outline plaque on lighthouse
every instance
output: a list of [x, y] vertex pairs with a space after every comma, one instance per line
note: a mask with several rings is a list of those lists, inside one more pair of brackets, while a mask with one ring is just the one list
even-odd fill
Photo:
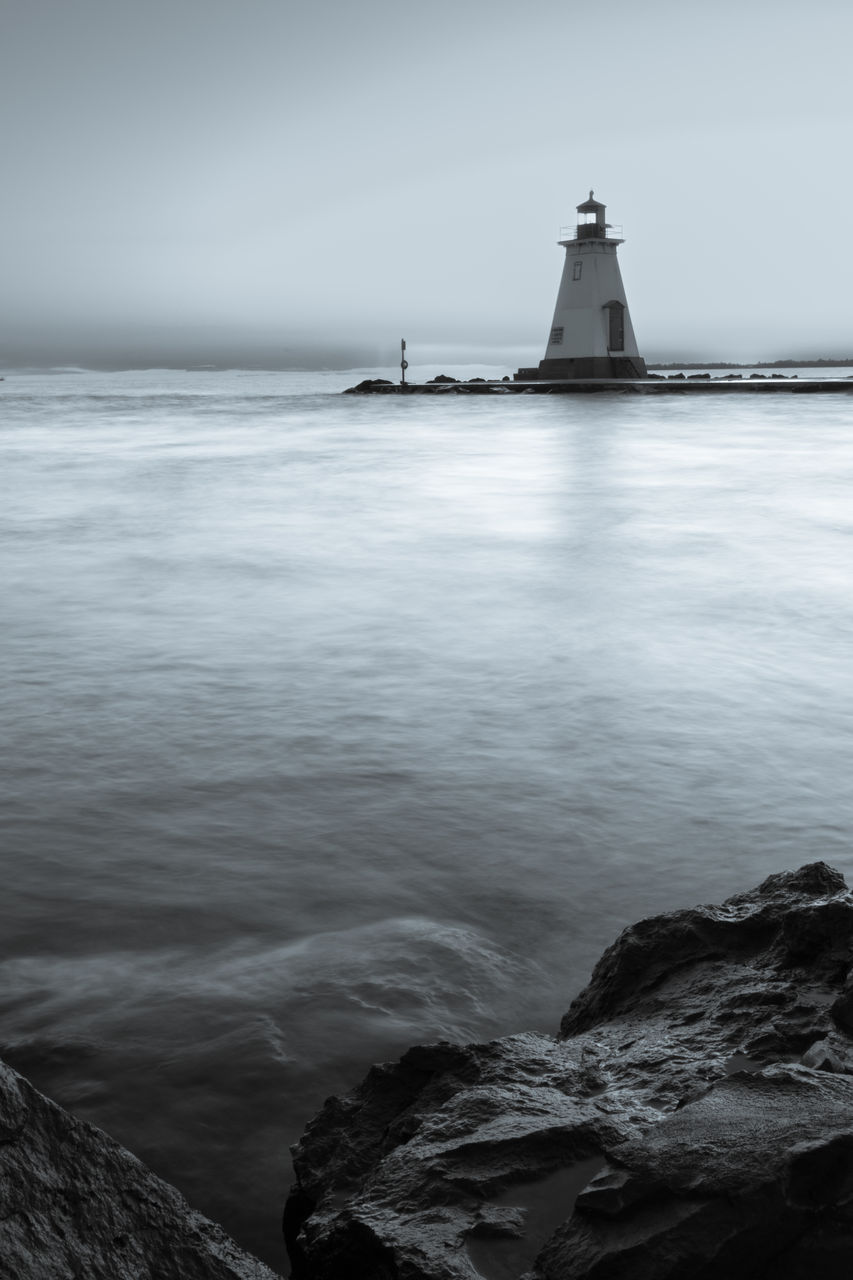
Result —
[[623, 242], [619, 234], [605, 219], [605, 205], [594, 198], [594, 192], [590, 190], [589, 199], [577, 206], [577, 224], [559, 243], [566, 251], [562, 276], [544, 357], [537, 367], [519, 370], [515, 378], [523, 381], [585, 379], [638, 379], [646, 377], [646, 365], [638, 350], [617, 258], [617, 246]]

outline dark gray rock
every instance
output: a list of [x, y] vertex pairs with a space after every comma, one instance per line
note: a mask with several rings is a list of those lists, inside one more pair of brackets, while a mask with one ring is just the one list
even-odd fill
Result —
[[178, 1192], [151, 1173], [139, 1160], [95, 1127], [78, 1120], [44, 1097], [7, 1065], [0, 1063], [0, 1275], [6, 1280], [275, 1280], [274, 1273], [259, 1261], [242, 1252], [223, 1230], [190, 1208]]
[[374, 1068], [354, 1094], [328, 1101], [293, 1152], [299, 1187], [289, 1225], [295, 1275], [321, 1280], [470, 1280], [478, 1275], [494, 1280], [732, 1280], [847, 1280], [853, 1269], [853, 988], [850, 983], [853, 899], [839, 874], [823, 863], [771, 877], [755, 890], [722, 903], [660, 916], [629, 928], [605, 954], [564, 1018], [559, 1038], [522, 1034], [482, 1045], [437, 1045], [413, 1049], [398, 1062]]
[[344, 394], [375, 393], [380, 393], [387, 389], [396, 389], [396, 384], [386, 379], [376, 378], [378, 379], [365, 379], [354, 387], [346, 388]]

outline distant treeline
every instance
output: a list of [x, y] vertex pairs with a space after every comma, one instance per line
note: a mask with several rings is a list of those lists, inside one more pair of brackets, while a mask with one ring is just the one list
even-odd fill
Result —
[[706, 369], [784, 368], [803, 367], [853, 367], [853, 357], [850, 358], [790, 359], [777, 360], [770, 362], [760, 361], [749, 363], [717, 362], [702, 362], [686, 360], [677, 362], [647, 364], [647, 368], [653, 370], [664, 370], [689, 368]]

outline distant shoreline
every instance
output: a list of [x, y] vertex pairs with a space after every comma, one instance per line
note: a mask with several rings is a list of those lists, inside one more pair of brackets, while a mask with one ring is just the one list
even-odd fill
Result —
[[[5, 369], [0, 379], [25, 375], [100, 373], [104, 374], [165, 372], [172, 373], [242, 373], [293, 374], [350, 373], [380, 367], [367, 363], [331, 365], [284, 365], [249, 363], [234, 363], [189, 365], [185, 363], [160, 363], [82, 364], [71, 362], [48, 364], [15, 364], [11, 362], [0, 366]], [[707, 370], [723, 370], [853, 368], [853, 357], [846, 358], [784, 359], [751, 362], [684, 360], [645, 362], [649, 371]], [[453, 368], [472, 365], [506, 366], [506, 362], [482, 361], [444, 361], [445, 366]], [[424, 359], [423, 365], [435, 366], [437, 361]]]
[[784, 359], [772, 361], [759, 361], [748, 363], [740, 363], [719, 361], [707, 362], [684, 360], [665, 363], [647, 363], [647, 368], [657, 370], [681, 369], [685, 368], [708, 369], [800, 368], [805, 367], [814, 368], [819, 367], [836, 368], [853, 366], [853, 357], [842, 359], [825, 358], [813, 359]]

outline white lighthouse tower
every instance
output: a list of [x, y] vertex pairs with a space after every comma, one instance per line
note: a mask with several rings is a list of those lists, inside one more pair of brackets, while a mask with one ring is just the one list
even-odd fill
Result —
[[565, 263], [545, 355], [536, 369], [519, 369], [515, 380], [633, 379], [646, 377], [646, 367], [637, 347], [617, 258], [617, 246], [623, 242], [605, 221], [605, 205], [595, 200], [591, 190], [589, 198], [577, 207], [578, 223], [572, 234], [558, 243], [566, 249]]

